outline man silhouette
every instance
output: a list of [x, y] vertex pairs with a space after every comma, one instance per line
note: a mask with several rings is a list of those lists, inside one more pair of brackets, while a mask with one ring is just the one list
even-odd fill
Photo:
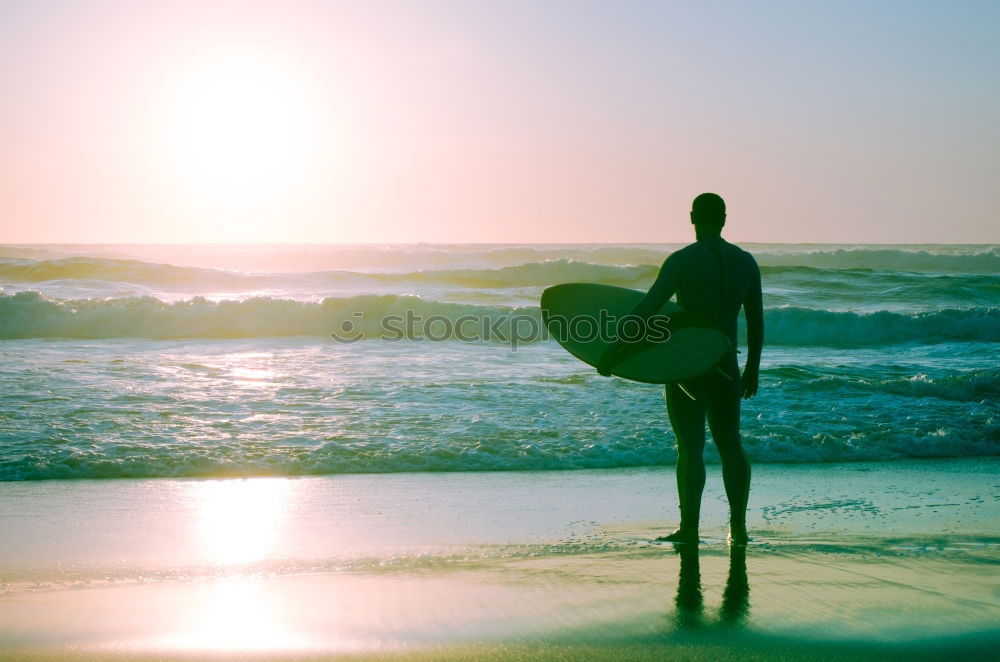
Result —
[[[740, 397], [751, 398], [757, 393], [759, 368], [763, 339], [763, 320], [760, 270], [752, 255], [721, 238], [721, 232], [727, 218], [724, 200], [714, 193], [703, 193], [693, 200], [690, 216], [698, 241], [673, 253], [665, 260], [652, 287], [630, 314], [645, 318], [655, 315], [676, 292], [678, 305], [707, 317], [726, 333], [733, 349], [719, 364], [719, 369], [679, 385], [666, 384], [665, 395], [670, 420], [677, 439], [678, 453], [676, 470], [681, 519], [678, 530], [658, 539], [678, 543], [697, 543], [701, 500], [705, 481], [704, 452], [706, 419], [722, 461], [723, 477], [730, 510], [730, 541], [743, 545], [748, 539], [745, 520], [750, 480], [750, 466], [741, 446], [740, 431]], [[747, 322], [748, 358], [741, 378], [736, 353], [737, 317], [742, 306]], [[609, 346], [598, 363], [598, 372], [607, 376], [619, 357], [624, 344], [620, 341]]]

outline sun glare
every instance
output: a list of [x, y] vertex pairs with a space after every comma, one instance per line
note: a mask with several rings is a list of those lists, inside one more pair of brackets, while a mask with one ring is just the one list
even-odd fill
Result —
[[207, 558], [216, 564], [243, 564], [262, 560], [273, 550], [281, 531], [285, 510], [289, 505], [294, 484], [288, 480], [263, 478], [244, 480], [214, 480], [197, 483], [195, 498], [197, 537]]
[[306, 68], [265, 53], [231, 52], [194, 56], [164, 79], [155, 105], [153, 129], [154, 157], [159, 166], [161, 182], [181, 204], [209, 214], [213, 221], [225, 223], [227, 215], [244, 223], [261, 209], [290, 209], [317, 168], [330, 118], [323, 118], [323, 98], [315, 81], [309, 79]]
[[292, 650], [304, 647], [307, 643], [303, 636], [297, 633], [285, 623], [283, 605], [264, 592], [259, 581], [242, 578], [221, 579], [201, 589], [204, 593], [187, 627], [182, 631], [168, 638], [164, 643], [170, 648], [210, 651], [251, 651]]

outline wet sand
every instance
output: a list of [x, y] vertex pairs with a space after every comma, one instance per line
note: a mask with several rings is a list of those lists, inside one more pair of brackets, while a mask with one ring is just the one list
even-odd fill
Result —
[[757, 467], [749, 517], [755, 540], [743, 551], [725, 545], [725, 504], [717, 466], [710, 469], [701, 546], [684, 548], [650, 542], [676, 522], [671, 468], [564, 472], [375, 475], [231, 480], [68, 481], [0, 484], [0, 646], [6, 659], [158, 659], [220, 657], [463, 659], [940, 659], [957, 655], [979, 660], [1000, 642], [1000, 598], [995, 569], [1000, 557], [997, 459]]

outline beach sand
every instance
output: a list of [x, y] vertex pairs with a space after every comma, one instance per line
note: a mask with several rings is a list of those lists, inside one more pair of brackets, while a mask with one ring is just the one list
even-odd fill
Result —
[[650, 541], [677, 523], [672, 467], [554, 472], [436, 473], [210, 480], [16, 481], [0, 484], [0, 646], [4, 659], [342, 658], [347, 659], [691, 659], [988, 659], [1000, 641], [1000, 592], [996, 570], [1000, 557], [1000, 459], [989, 458], [824, 465], [757, 465], [749, 517], [754, 540], [744, 551], [725, 544], [726, 506], [718, 467], [710, 467], [704, 503], [702, 545], [683, 549]]

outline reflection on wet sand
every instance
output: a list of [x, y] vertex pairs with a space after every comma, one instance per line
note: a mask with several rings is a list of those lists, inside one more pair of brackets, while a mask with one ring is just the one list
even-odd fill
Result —
[[[674, 621], [678, 630], [697, 630], [710, 624], [705, 621], [698, 545], [681, 544], [674, 548], [680, 559], [678, 587], [675, 602]], [[734, 545], [730, 548], [729, 561], [729, 571], [718, 615], [718, 624], [730, 628], [740, 628], [745, 625], [749, 612], [749, 585], [746, 566], [746, 546]]]

